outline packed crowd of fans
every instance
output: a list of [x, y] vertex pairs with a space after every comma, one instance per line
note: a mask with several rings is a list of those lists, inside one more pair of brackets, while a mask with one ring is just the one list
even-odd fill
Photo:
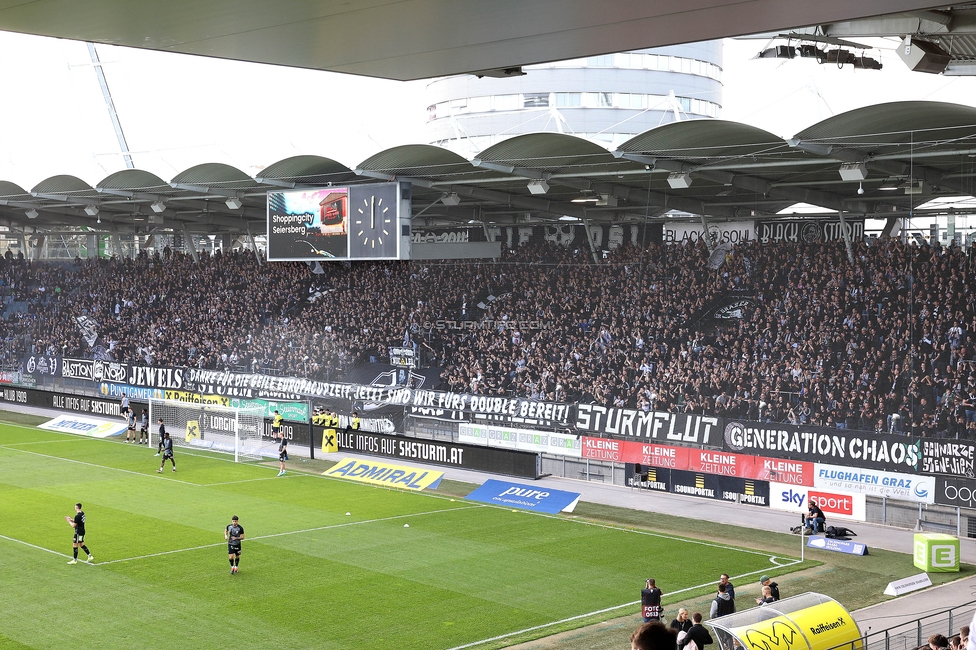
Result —
[[[6, 308], [0, 327], [5, 364], [32, 352], [87, 359], [95, 355], [140, 365], [189, 366], [337, 380], [356, 363], [387, 360], [390, 346], [412, 346], [427, 364], [442, 368], [442, 389], [476, 394], [511, 395], [556, 401], [597, 403], [638, 409], [727, 415], [740, 418], [935, 435], [976, 435], [976, 298], [973, 262], [962, 249], [910, 245], [886, 238], [871, 245], [855, 244], [851, 264], [842, 244], [740, 244], [730, 251], [720, 269], [710, 269], [703, 244], [624, 246], [596, 263], [588, 250], [545, 244], [506, 252], [500, 262], [410, 262], [342, 264], [261, 263], [246, 251], [201, 257], [197, 262], [181, 253], [141, 253], [136, 259], [35, 263], [10, 258], [0, 261], [0, 285]], [[716, 322], [710, 312], [736, 298], [745, 298], [740, 317]], [[87, 317], [98, 324], [95, 345], [83, 336], [76, 318]]]

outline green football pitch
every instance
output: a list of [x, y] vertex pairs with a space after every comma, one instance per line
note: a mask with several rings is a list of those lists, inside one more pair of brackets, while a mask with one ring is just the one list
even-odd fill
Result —
[[[296, 471], [277, 478], [277, 464], [234, 464], [226, 456], [176, 449], [178, 472], [158, 473], [154, 449], [0, 424], [0, 648], [236, 648], [358, 648], [436, 649], [497, 647], [559, 629], [624, 615], [638, 616], [636, 598], [645, 578], [654, 576], [673, 600], [711, 592], [722, 571], [751, 582], [762, 572], [796, 562], [783, 556], [585, 521], [566, 515], [550, 516], [483, 505], [443, 495], [390, 490]], [[96, 561], [70, 566], [72, 530], [65, 520], [80, 500], [87, 515], [87, 541]], [[223, 533], [232, 515], [238, 515], [246, 533], [239, 573], [231, 576]]]

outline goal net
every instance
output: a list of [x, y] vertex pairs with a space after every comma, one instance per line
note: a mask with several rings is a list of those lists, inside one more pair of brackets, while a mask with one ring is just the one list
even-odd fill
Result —
[[157, 446], [159, 438], [159, 422], [161, 418], [174, 446], [202, 448], [233, 454], [236, 462], [250, 460], [259, 460], [264, 457], [277, 455], [276, 443], [270, 441], [266, 444], [261, 443], [264, 426], [264, 408], [241, 408], [210, 404], [198, 404], [166, 399], [151, 399], [149, 403], [150, 446]]

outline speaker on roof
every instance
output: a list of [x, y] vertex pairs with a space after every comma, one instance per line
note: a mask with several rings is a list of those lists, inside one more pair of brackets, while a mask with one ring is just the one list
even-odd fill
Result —
[[932, 42], [915, 39], [908, 35], [897, 50], [898, 55], [906, 64], [913, 71], [935, 74], [940, 74], [946, 69], [951, 59], [950, 55], [937, 44]]

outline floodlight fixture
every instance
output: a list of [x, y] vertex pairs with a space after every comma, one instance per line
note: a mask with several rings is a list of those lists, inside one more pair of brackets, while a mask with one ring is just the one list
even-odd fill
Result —
[[89, 216], [97, 216], [99, 213], [99, 208], [94, 205], [89, 205], [84, 208], [84, 212]]
[[454, 206], [458, 205], [462, 201], [457, 193], [451, 193], [449, 194], [445, 194], [441, 197], [441, 201], [444, 205], [449, 206]]
[[690, 174], [686, 172], [674, 172], [669, 175], [667, 181], [669, 185], [672, 189], [687, 189], [692, 183], [692, 179]]
[[25, 214], [30, 219], [35, 219], [38, 217], [39, 213], [36, 209], [32, 208], [28, 210], [27, 210]]
[[618, 203], [618, 197], [608, 194], [601, 194], [596, 202], [596, 206], [603, 207], [617, 207]]
[[527, 187], [530, 193], [535, 195], [548, 193], [549, 187], [548, 183], [542, 179], [533, 179], [528, 182]]
[[243, 204], [239, 198], [235, 197], [231, 197], [226, 200], [225, 203], [228, 208], [232, 210], [236, 210], [241, 208]]
[[166, 209], [166, 205], [161, 201], [156, 201], [150, 204], [150, 208], [156, 213], [161, 213]]
[[867, 179], [868, 174], [866, 166], [864, 163], [845, 163], [840, 166], [839, 172], [843, 181], [862, 181]]

